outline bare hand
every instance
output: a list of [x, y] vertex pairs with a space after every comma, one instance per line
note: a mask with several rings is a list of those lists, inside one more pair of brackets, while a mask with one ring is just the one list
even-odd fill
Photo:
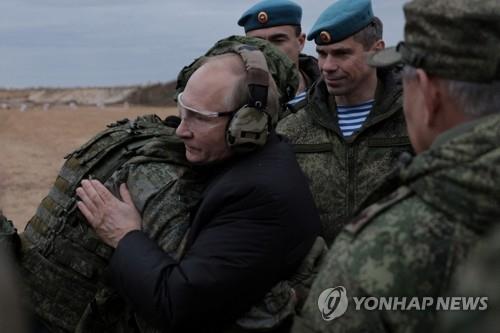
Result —
[[115, 197], [102, 183], [97, 180], [83, 180], [80, 187], [77, 188], [76, 193], [81, 200], [76, 204], [89, 223], [95, 230], [98, 236], [106, 243], [115, 249], [118, 243], [129, 231], [141, 229], [141, 217], [134, 204], [130, 194], [125, 184], [120, 184], [120, 194], [123, 201]]

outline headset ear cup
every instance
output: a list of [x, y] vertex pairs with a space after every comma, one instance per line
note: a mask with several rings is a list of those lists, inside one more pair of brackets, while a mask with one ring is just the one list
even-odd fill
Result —
[[231, 150], [238, 152], [245, 152], [253, 150], [258, 147], [265, 145], [269, 133], [270, 127], [269, 116], [265, 111], [255, 108], [247, 106], [244, 106], [236, 112], [228, 124], [226, 132], [226, 141]]

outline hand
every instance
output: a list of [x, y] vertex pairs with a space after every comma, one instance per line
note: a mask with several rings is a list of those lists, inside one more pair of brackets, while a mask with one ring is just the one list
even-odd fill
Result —
[[77, 188], [76, 193], [81, 200], [77, 204], [79, 209], [96, 232], [99, 237], [107, 244], [115, 248], [120, 240], [130, 231], [141, 229], [141, 217], [132, 200], [130, 193], [125, 184], [120, 184], [120, 194], [123, 201], [115, 197], [102, 183], [97, 180], [83, 180], [80, 187]]

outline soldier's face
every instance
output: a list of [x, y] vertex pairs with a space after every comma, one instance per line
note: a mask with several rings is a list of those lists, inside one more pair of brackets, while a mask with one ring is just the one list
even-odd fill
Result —
[[301, 34], [297, 36], [295, 27], [290, 25], [286, 25], [282, 26], [279, 26], [261, 29], [253, 30], [246, 33], [247, 36], [252, 37], [260, 38], [268, 41], [274, 45], [282, 51], [298, 66], [300, 52], [303, 50], [305, 42], [305, 34]]
[[[190, 78], [182, 95], [182, 104], [178, 103], [179, 114], [182, 120], [175, 133], [183, 140], [186, 150], [186, 157], [189, 162], [196, 164], [205, 164], [226, 159], [232, 154], [226, 142], [225, 135], [227, 125], [230, 117], [231, 111], [227, 111], [227, 96], [232, 92], [231, 88], [235, 86], [235, 76], [230, 72], [222, 70], [214, 70], [214, 68], [207, 68], [207, 65], [203, 65]], [[222, 113], [225, 115], [219, 116], [210, 116], [211, 113]]]
[[320, 70], [328, 89], [329, 93], [336, 96], [347, 96], [355, 94], [361, 89], [365, 89], [365, 85], [369, 77], [375, 70], [366, 64], [367, 52], [360, 43], [354, 40], [352, 36], [344, 40], [336, 43], [325, 45], [317, 45], [316, 49], [318, 54], [318, 63]]

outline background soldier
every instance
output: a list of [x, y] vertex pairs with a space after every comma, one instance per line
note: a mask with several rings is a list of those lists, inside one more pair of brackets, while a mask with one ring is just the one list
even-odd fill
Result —
[[312, 192], [322, 220], [324, 237], [329, 244], [375, 185], [383, 179], [395, 165], [400, 153], [411, 149], [406, 130], [401, 102], [402, 93], [400, 79], [395, 70], [375, 70], [365, 63], [367, 54], [384, 48], [382, 37], [382, 22], [373, 13], [370, 0], [339, 0], [325, 10], [317, 20], [308, 36], [310, 40], [314, 39], [317, 45], [318, 59], [322, 77], [310, 90], [307, 101], [295, 105], [300, 111], [283, 119], [276, 130], [288, 137], [295, 146], [299, 163], [309, 179]]
[[294, 105], [301, 100], [305, 98], [306, 91], [319, 76], [319, 72], [317, 64], [317, 60], [313, 57], [301, 53], [304, 47], [306, 37], [301, 28], [302, 8], [294, 2], [287, 0], [264, 0], [251, 7], [244, 13], [238, 21], [238, 25], [243, 26], [247, 36], [261, 38], [267, 40], [276, 46], [288, 56], [296, 65], [299, 70], [299, 86], [297, 92], [297, 96], [288, 103]]
[[500, 123], [500, 3], [496, 0], [471, 1], [467, 0], [414, 0], [404, 6], [406, 18], [405, 41], [397, 47], [375, 54], [371, 60], [372, 65], [387, 66], [400, 62], [404, 63], [404, 106], [411, 142], [418, 155], [384, 188], [389, 189], [384, 199], [369, 207], [347, 225], [334, 243], [309, 295], [302, 317], [296, 320], [295, 332], [319, 331], [324, 332], [427, 332], [435, 326], [436, 307], [423, 310], [368, 310], [362, 307], [359, 311], [351, 301], [345, 314], [331, 321], [324, 320], [318, 308], [318, 298], [323, 290], [337, 286], [345, 287], [350, 302], [353, 296], [379, 297], [385, 296], [413, 298], [445, 296], [450, 279], [471, 248], [500, 221]]

